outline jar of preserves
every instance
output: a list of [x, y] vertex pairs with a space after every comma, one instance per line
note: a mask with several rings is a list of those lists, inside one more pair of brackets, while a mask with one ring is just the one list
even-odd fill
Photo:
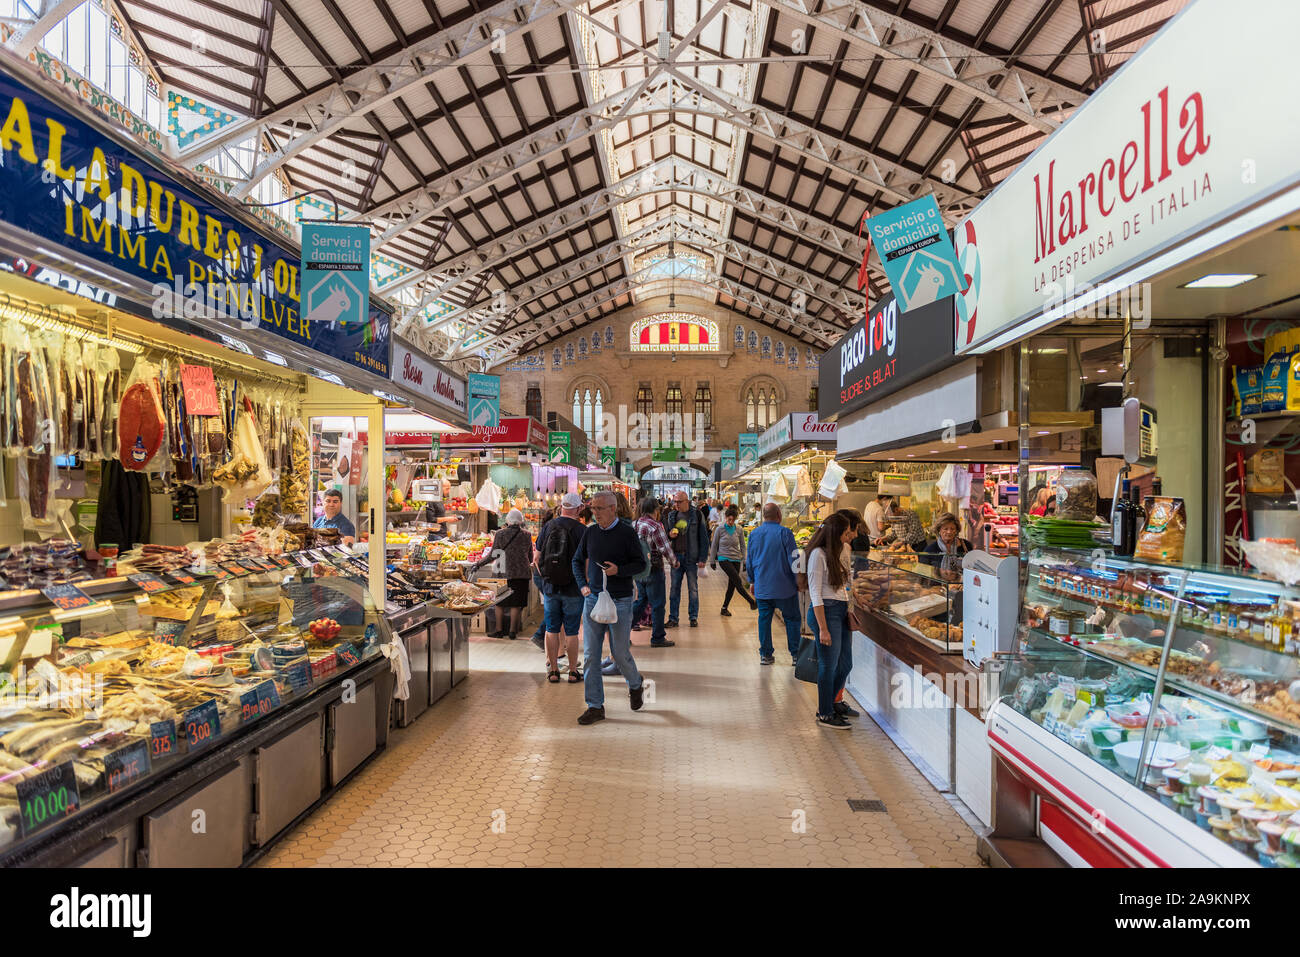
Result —
[[1097, 516], [1097, 481], [1095, 475], [1087, 468], [1067, 468], [1062, 473], [1057, 486], [1057, 517], [1064, 520], [1092, 522]]

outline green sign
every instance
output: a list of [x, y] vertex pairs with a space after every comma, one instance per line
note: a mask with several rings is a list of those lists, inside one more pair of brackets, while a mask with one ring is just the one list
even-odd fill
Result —
[[500, 414], [500, 377], [476, 373], [469, 373], [467, 384], [467, 408], [469, 423], [474, 430], [481, 427], [494, 429], [499, 426]]
[[552, 431], [548, 433], [549, 443], [549, 457], [551, 462], [567, 464], [571, 461], [570, 455], [571, 433], [566, 431]]
[[758, 458], [758, 433], [741, 433], [739, 439], [738, 469], [743, 470], [751, 468], [757, 464]]
[[669, 446], [654, 447], [652, 451], [652, 460], [655, 462], [683, 462], [687, 460], [688, 455], [688, 451], [683, 445], [667, 445]]
[[732, 470], [736, 470], [737, 456], [736, 450], [732, 449], [723, 449], [721, 452], [721, 467], [723, 471]]
[[617, 459], [617, 451], [615, 447], [602, 447], [600, 451], [600, 457], [602, 465], [612, 472], [615, 472]]
[[308, 221], [302, 223], [302, 316], [309, 322], [317, 322], [336, 328], [335, 323], [343, 324], [344, 329], [363, 329], [369, 318], [370, 226], [352, 226]]

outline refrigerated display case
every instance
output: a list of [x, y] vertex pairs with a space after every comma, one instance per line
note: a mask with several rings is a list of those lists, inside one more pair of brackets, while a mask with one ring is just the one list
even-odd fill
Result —
[[[988, 716], [989, 737], [1001, 767], [1033, 793], [1035, 826], [1043, 840], [1068, 862], [1149, 866], [1296, 866], [1300, 861], [1300, 831], [1290, 819], [1300, 811], [1300, 672], [1296, 643], [1300, 590], [1247, 572], [1200, 565], [1162, 565], [1085, 551], [1039, 548], [1030, 553], [1025, 604], [1017, 651], [1003, 666], [1000, 698]], [[1011, 835], [1001, 821], [1026, 822], [1025, 808], [1002, 807], [1018, 790], [1007, 780], [990, 846]]]
[[851, 592], [855, 604], [861, 609], [880, 616], [915, 639], [926, 643], [943, 652], [962, 652], [962, 630], [961, 573], [940, 571], [914, 560], [905, 564], [885, 562], [870, 557], [872, 553], [853, 552]]
[[[124, 866], [242, 862], [254, 848], [263, 848], [345, 776], [322, 779], [322, 760], [351, 772], [384, 743], [392, 681], [380, 648], [393, 638], [366, 585], [366, 563], [340, 547], [200, 564], [187, 570], [81, 582], [81, 593], [0, 592], [0, 864], [74, 864], [110, 830], [130, 835], [134, 853], [106, 853]], [[259, 796], [254, 807], [236, 786], [240, 800], [221, 804], [233, 815], [228, 839], [213, 839], [218, 821], [209, 820], [208, 842], [189, 857], [188, 842], [163, 842], [177, 812], [183, 817], [194, 795], [217, 784], [232, 762], [247, 770]], [[370, 707], [334, 707], [354, 694]], [[340, 741], [351, 747], [343, 756], [331, 754]]]

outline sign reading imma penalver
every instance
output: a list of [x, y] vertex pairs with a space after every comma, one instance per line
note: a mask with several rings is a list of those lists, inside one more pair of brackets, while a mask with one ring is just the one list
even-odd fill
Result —
[[0, 221], [38, 237], [76, 262], [94, 264], [142, 281], [117, 303], [155, 321], [187, 320], [182, 327], [252, 327], [386, 378], [389, 372], [390, 314], [362, 297], [364, 321], [341, 323], [306, 322], [300, 314], [304, 279], [299, 255], [232, 214], [201, 192], [138, 154], [87, 119], [29, 88], [23, 81], [0, 68]]

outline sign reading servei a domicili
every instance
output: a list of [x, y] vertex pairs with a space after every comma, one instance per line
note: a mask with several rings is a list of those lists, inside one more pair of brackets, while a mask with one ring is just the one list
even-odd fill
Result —
[[822, 423], [866, 406], [951, 364], [954, 360], [953, 340], [954, 303], [952, 296], [901, 313], [894, 298], [890, 296], [854, 325], [850, 332], [825, 354], [819, 367], [818, 412]]
[[142, 293], [131, 303], [126, 296], [117, 300], [148, 318], [194, 324], [253, 327], [378, 375], [388, 377], [390, 361], [390, 315], [366, 298], [364, 322], [305, 322], [301, 316], [302, 281], [299, 256], [224, 211], [221, 207], [58, 103], [29, 88], [23, 81], [0, 69], [0, 148], [0, 220], [71, 252], [73, 260], [95, 263], [143, 280]]

